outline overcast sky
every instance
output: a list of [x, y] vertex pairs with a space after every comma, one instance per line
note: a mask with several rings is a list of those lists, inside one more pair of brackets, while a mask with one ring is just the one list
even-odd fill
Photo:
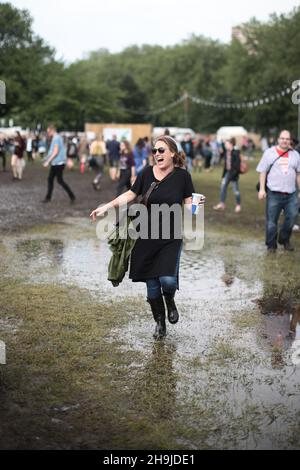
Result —
[[287, 13], [300, 4], [297, 0], [195, 0], [71, 0], [10, 0], [12, 4], [19, 8], [25, 8], [29, 10], [34, 19], [33, 27], [35, 32], [46, 40], [57, 52], [57, 58], [70, 62], [82, 58], [85, 53], [102, 48], [107, 48], [111, 52], [118, 52], [131, 45], [153, 44], [172, 45], [188, 38], [190, 34], [202, 35], [225, 42], [230, 42], [232, 26], [248, 21], [252, 16], [265, 22], [271, 13]]

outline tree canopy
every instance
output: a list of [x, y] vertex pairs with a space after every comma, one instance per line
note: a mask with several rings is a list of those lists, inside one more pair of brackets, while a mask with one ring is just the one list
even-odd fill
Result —
[[0, 3], [0, 79], [6, 83], [7, 104], [0, 108], [1, 117], [13, 118], [17, 124], [34, 128], [39, 122], [45, 125], [51, 120], [63, 129], [80, 130], [85, 122], [150, 122], [154, 125], [167, 126], [188, 126], [203, 132], [213, 132], [222, 125], [243, 125], [247, 128], [263, 132], [282, 127], [290, 128], [295, 133], [297, 128], [297, 106], [293, 105], [289, 95], [252, 109], [224, 108], [200, 105], [189, 100], [172, 107], [167, 107], [185, 93], [214, 102], [243, 102], [271, 95], [290, 85], [299, 78], [300, 49], [300, 7], [285, 15], [272, 15], [268, 22], [263, 23], [253, 19], [240, 26], [243, 40], [233, 39], [229, 45], [195, 35], [177, 45], [165, 47], [144, 45], [129, 47], [114, 55], [105, 49], [91, 52], [88, 57], [68, 65], [55, 59], [55, 52], [44, 40], [33, 33], [31, 14], [26, 10], [20, 10], [7, 3]]

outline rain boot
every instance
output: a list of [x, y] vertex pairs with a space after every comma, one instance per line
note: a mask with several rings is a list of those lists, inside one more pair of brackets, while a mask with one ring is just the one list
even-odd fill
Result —
[[165, 310], [165, 308], [162, 296], [160, 294], [160, 297], [153, 299], [151, 299], [147, 298], [147, 302], [150, 304], [154, 319], [156, 322], [156, 326], [155, 331], [153, 335], [155, 339], [160, 339], [166, 336]]
[[179, 319], [179, 315], [174, 299], [175, 294], [172, 294], [166, 293], [164, 291], [163, 295], [164, 295], [167, 308], [168, 312], [168, 319], [171, 324], [175, 324], [177, 323]]

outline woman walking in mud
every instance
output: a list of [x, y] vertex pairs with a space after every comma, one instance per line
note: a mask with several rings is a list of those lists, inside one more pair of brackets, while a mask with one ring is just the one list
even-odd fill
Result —
[[152, 152], [156, 165], [147, 167], [139, 174], [131, 189], [107, 204], [94, 210], [91, 215], [94, 221], [97, 216], [103, 215], [107, 210], [127, 204], [135, 200], [141, 194], [147, 207], [148, 238], [138, 238], [132, 251], [129, 277], [135, 282], [145, 282], [147, 287], [147, 300], [150, 305], [156, 325], [154, 336], [157, 340], [166, 336], [165, 307], [166, 303], [168, 320], [173, 324], [178, 323], [179, 315], [174, 299], [178, 284], [180, 255], [182, 247], [182, 238], [175, 237], [174, 217], [170, 216], [168, 223], [169, 233], [168, 239], [162, 236], [162, 227], [164, 219], [160, 217], [158, 224], [159, 236], [151, 239], [151, 215], [157, 207], [164, 204], [170, 207], [174, 205], [191, 204], [194, 189], [190, 174], [185, 169], [185, 154], [179, 152], [175, 140], [169, 136], [162, 136], [156, 139]]

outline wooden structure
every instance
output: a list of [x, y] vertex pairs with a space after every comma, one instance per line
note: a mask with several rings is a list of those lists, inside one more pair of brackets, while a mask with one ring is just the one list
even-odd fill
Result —
[[97, 135], [101, 135], [110, 139], [115, 130], [118, 135], [118, 129], [121, 133], [123, 129], [125, 131], [131, 129], [130, 138], [129, 138], [131, 145], [135, 145], [138, 139], [141, 138], [148, 137], [150, 142], [152, 135], [152, 124], [117, 124], [113, 123], [109, 124], [103, 123], [85, 123], [85, 133], [93, 133]]

